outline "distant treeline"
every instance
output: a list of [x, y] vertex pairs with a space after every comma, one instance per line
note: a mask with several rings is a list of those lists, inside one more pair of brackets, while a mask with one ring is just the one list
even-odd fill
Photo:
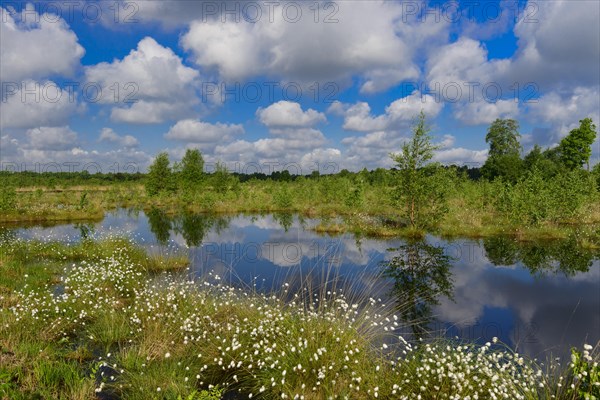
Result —
[[[124, 182], [135, 182], [144, 183], [148, 173], [137, 172], [133, 173], [122, 172], [114, 173], [91, 173], [87, 171], [67, 172], [57, 172], [15, 171], [0, 170], [0, 177], [2, 184], [15, 187], [26, 187], [39, 186], [52, 188], [56, 187], [84, 185], [101, 185]], [[311, 174], [305, 175], [292, 174], [287, 170], [275, 171], [269, 174], [255, 172], [250, 174], [232, 172], [231, 175], [237, 178], [241, 184], [252, 180], [282, 182], [292, 182], [301, 177], [305, 179], [316, 179], [323, 175], [314, 170]], [[327, 174], [327, 176], [352, 178], [361, 177], [371, 184], [384, 184], [391, 183], [392, 175], [396, 172], [396, 168], [389, 169], [381, 168], [370, 170], [364, 169], [358, 172], [354, 172], [344, 169], [337, 173]], [[464, 166], [448, 165], [443, 168], [451, 169], [473, 180], [477, 180], [482, 177], [481, 168]]]
[[138, 182], [144, 179], [145, 174], [141, 173], [125, 173], [121, 172], [115, 173], [94, 173], [92, 174], [87, 171], [69, 172], [46, 172], [24, 171], [16, 172], [3, 170], [5, 171], [0, 171], [0, 178], [3, 185], [8, 185], [18, 187], [40, 186], [47, 187], [87, 185], [102, 185], [110, 183], [123, 182]]

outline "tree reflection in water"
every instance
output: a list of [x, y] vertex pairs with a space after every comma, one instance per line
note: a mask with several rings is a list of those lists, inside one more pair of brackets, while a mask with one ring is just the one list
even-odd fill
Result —
[[201, 245], [204, 238], [212, 227], [215, 219], [204, 214], [183, 214], [183, 215], [176, 217], [173, 222], [173, 231], [182, 235], [188, 247], [196, 247]]
[[[452, 300], [454, 288], [451, 269], [454, 259], [445, 253], [444, 248], [431, 245], [423, 241], [411, 241], [397, 248], [389, 249], [394, 254], [390, 261], [383, 261], [384, 277], [393, 278], [393, 293], [400, 317], [410, 328], [416, 338], [425, 337], [434, 320], [433, 311], [434, 306], [439, 304], [440, 296], [445, 296]], [[505, 236], [490, 237], [483, 240], [486, 258], [494, 265], [510, 266], [520, 263], [529, 270], [533, 276], [542, 277], [547, 274], [560, 273], [568, 277], [587, 272], [600, 255], [598, 250], [582, 248], [573, 234], [568, 239], [556, 241], [519, 242], [512, 238]]]
[[571, 235], [568, 239], [555, 241], [519, 242], [512, 238], [504, 236], [493, 237], [484, 239], [483, 243], [487, 258], [493, 265], [513, 265], [520, 262], [529, 270], [532, 275], [542, 276], [548, 273], [562, 273], [566, 276], [573, 276], [579, 273], [587, 272], [592, 265], [594, 260], [599, 258], [600, 254], [597, 250], [583, 248], [578, 244], [575, 236]]
[[146, 213], [149, 222], [150, 230], [154, 235], [158, 243], [162, 245], [166, 245], [170, 237], [171, 223], [171, 219], [167, 216], [165, 212], [156, 208], [152, 208], [151, 210]]
[[415, 337], [420, 338], [424, 337], [428, 332], [427, 328], [433, 320], [432, 307], [439, 304], [438, 297], [442, 295], [452, 298], [453, 286], [451, 268], [453, 259], [444, 252], [444, 248], [431, 245], [423, 241], [413, 241], [396, 248], [388, 250], [395, 253], [391, 260], [383, 262], [384, 269], [384, 276], [393, 279], [393, 294], [396, 300], [397, 308], [403, 321], [410, 327]]
[[170, 238], [171, 233], [180, 234], [188, 247], [194, 247], [201, 246], [206, 234], [212, 229], [217, 235], [229, 226], [229, 217], [206, 214], [200, 214], [186, 213], [176, 216], [170, 216], [160, 209], [152, 208], [147, 214], [150, 230], [154, 235], [158, 243], [162, 245], [166, 245]]
[[294, 220], [294, 216], [292, 213], [284, 212], [277, 212], [273, 214], [273, 216], [274, 220], [279, 223], [286, 233], [287, 233], [290, 228], [292, 225]]

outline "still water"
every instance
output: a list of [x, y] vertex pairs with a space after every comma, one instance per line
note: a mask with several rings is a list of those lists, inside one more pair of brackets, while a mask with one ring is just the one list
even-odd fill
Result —
[[395, 308], [403, 324], [398, 333], [414, 338], [441, 335], [485, 343], [495, 337], [522, 353], [543, 359], [549, 356], [564, 356], [570, 347], [587, 343], [596, 344], [600, 339], [600, 253], [587, 250], [577, 249], [571, 240], [562, 241], [517, 243], [510, 238], [500, 237], [482, 240], [465, 239], [447, 240], [429, 236], [423, 242], [408, 242], [398, 239], [372, 239], [349, 234], [337, 235], [319, 234], [312, 229], [318, 221], [287, 214], [221, 216], [209, 215], [190, 215], [170, 217], [158, 211], [148, 213], [120, 210], [106, 215], [102, 222], [90, 224], [69, 224], [46, 227], [10, 228], [22, 238], [78, 240], [83, 236], [127, 235], [143, 246], [154, 252], [186, 251], [192, 263], [188, 272], [193, 278], [211, 274], [230, 284], [244, 286], [257, 291], [279, 291], [285, 286], [290, 294], [300, 290], [343, 290], [348, 297], [375, 298]]

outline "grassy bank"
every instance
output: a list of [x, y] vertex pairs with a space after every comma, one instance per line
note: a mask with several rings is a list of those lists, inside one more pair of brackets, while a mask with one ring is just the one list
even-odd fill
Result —
[[573, 214], [533, 223], [524, 218], [510, 216], [498, 209], [498, 201], [488, 184], [460, 180], [448, 195], [447, 212], [441, 219], [433, 221], [427, 228], [416, 228], [409, 226], [408, 221], [400, 217], [397, 204], [392, 201], [392, 188], [388, 186], [362, 183], [358, 198], [352, 181], [338, 178], [323, 177], [315, 181], [300, 179], [292, 182], [252, 181], [240, 183], [226, 191], [208, 185], [198, 190], [148, 197], [142, 185], [138, 183], [51, 188], [37, 187], [22, 188], [16, 191], [13, 209], [0, 211], [0, 224], [31, 222], [72, 221], [99, 221], [107, 211], [122, 207], [150, 210], [156, 208], [170, 214], [205, 212], [228, 213], [260, 213], [293, 212], [321, 221], [313, 227], [316, 231], [333, 233], [354, 232], [365, 236], [386, 237], [421, 237], [427, 232], [446, 237], [463, 237], [480, 238], [507, 235], [521, 241], [544, 239], [563, 239], [576, 232], [582, 237], [581, 247], [600, 248], [600, 202], [597, 195], [588, 198]]
[[171, 271], [186, 266], [182, 255], [151, 256], [124, 239], [111, 239], [70, 245], [15, 240], [3, 241], [0, 246], [0, 397], [13, 399], [42, 398], [89, 399], [93, 397], [139, 399], [197, 399], [220, 398], [223, 393], [236, 393], [242, 398], [342, 398], [359, 399], [382, 398], [471, 398], [578, 399], [585, 393], [600, 395], [600, 375], [597, 351], [587, 347], [556, 375], [557, 364], [543, 365], [514, 353], [499, 344], [474, 345], [447, 341], [408, 343], [393, 333], [397, 323], [389, 307], [374, 299], [348, 299], [341, 293], [324, 293], [318, 296], [287, 293], [285, 284], [277, 295], [263, 295], [221, 284], [218, 276], [191, 282], [185, 273], [155, 273], [169, 264]]

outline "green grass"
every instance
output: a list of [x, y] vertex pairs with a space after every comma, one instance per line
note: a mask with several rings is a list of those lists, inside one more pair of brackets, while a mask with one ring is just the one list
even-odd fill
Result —
[[[367, 298], [351, 301], [338, 292], [288, 301], [279, 295], [264, 295], [222, 285], [215, 278], [191, 282], [166, 272], [156, 273], [156, 260], [127, 240], [116, 238], [68, 245], [52, 242], [9, 240], [0, 243], [0, 276], [18, 270], [4, 281], [0, 323], [0, 398], [25, 398], [92, 399], [98, 389], [125, 399], [215, 399], [230, 391], [265, 399], [300, 396], [306, 399], [339, 398], [361, 399], [406, 397], [445, 398], [473, 396], [488, 398], [490, 391], [501, 390], [512, 396], [519, 392], [526, 399], [577, 399], [587, 392], [598, 396], [600, 388], [594, 383], [598, 376], [598, 349], [584, 349], [576, 363], [558, 374], [497, 344], [481, 346], [442, 340], [426, 343], [408, 343], [392, 333], [397, 324], [388, 306]], [[180, 265], [183, 260], [167, 261], [163, 265]], [[63, 287], [64, 293], [55, 293], [57, 283]]]
[[[67, 221], [99, 221], [106, 211], [124, 207], [148, 210], [158, 208], [170, 215], [201, 212], [232, 213], [248, 212], [255, 213], [291, 212], [323, 220], [315, 229], [321, 232], [357, 232], [367, 236], [389, 237], [393, 236], [408, 237], [422, 236], [427, 232], [448, 237], [487, 237], [501, 234], [513, 236], [519, 240], [532, 240], [538, 238], [563, 238], [576, 230], [596, 231], [600, 225], [600, 202], [597, 195], [588, 197], [581, 208], [574, 215], [554, 220], [543, 221], [535, 225], [528, 225], [519, 219], [511, 219], [497, 208], [497, 199], [491, 194], [500, 190], [495, 183], [477, 182], [457, 179], [448, 195], [448, 214], [424, 230], [407, 227], [406, 222], [399, 219], [399, 206], [391, 201], [392, 186], [384, 184], [361, 183], [362, 188], [358, 200], [349, 198], [357, 184], [350, 178], [324, 176], [316, 180], [300, 179], [290, 182], [262, 181], [254, 180], [238, 184], [235, 190], [217, 190], [208, 185], [193, 192], [181, 192], [148, 197], [141, 183], [65, 187], [59, 190], [39, 187], [18, 189], [15, 210], [0, 212], [0, 223]], [[327, 219], [338, 217], [339, 223], [328, 223]], [[588, 241], [581, 245], [590, 246], [594, 244]]]

